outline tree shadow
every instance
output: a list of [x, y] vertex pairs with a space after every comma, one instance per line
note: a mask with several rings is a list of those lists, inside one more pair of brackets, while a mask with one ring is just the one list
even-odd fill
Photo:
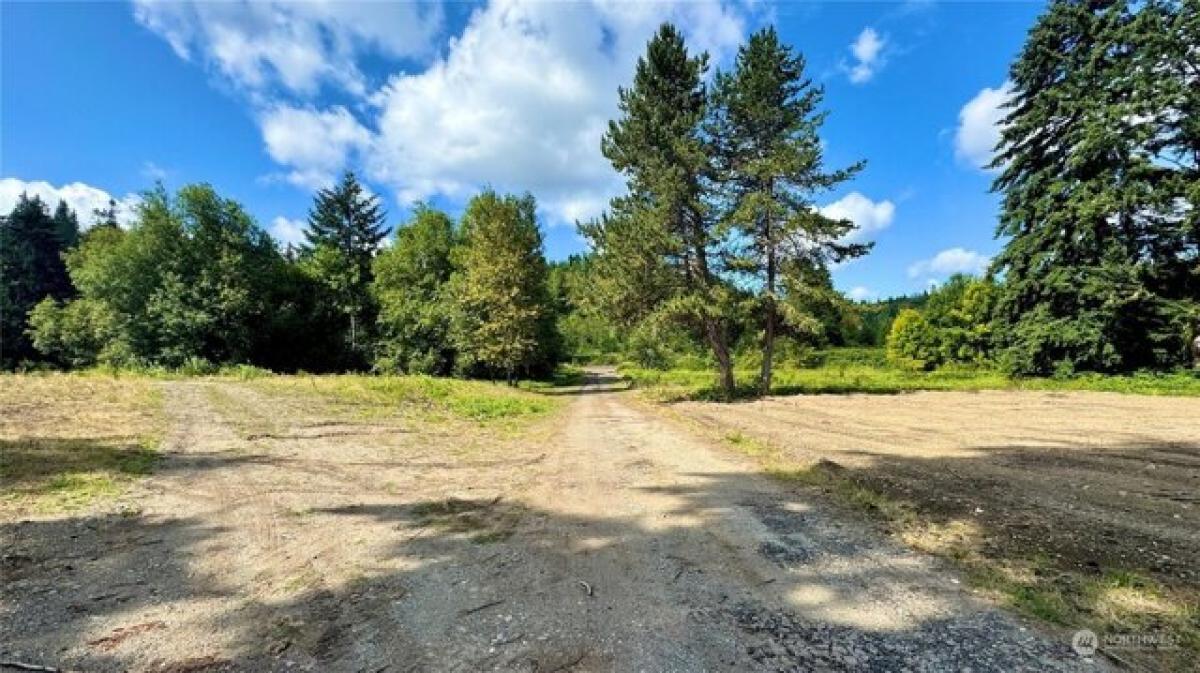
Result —
[[[177, 603], [208, 599], [233, 599], [237, 594], [216, 576], [196, 575], [192, 559], [202, 545], [226, 532], [194, 518], [148, 520], [140, 515], [114, 514], [72, 516], [49, 520], [25, 520], [0, 524], [0, 540], [4, 542], [0, 565], [4, 579], [0, 594], [3, 617], [0, 621], [0, 659], [30, 657], [42, 662], [59, 661], [65, 649], [71, 645], [89, 648], [94, 655], [75, 662], [83, 670], [123, 670], [129, 666], [116, 651], [124, 639], [140, 631], [169, 632], [160, 608]], [[90, 643], [76, 642], [95, 619], [126, 614], [128, 634], [119, 629]]]
[[[349, 545], [368, 533], [371, 541], [353, 554], [357, 568], [320, 576], [286, 596], [264, 595], [224, 575], [197, 573], [199, 554], [237, 542], [238, 533], [191, 518], [152, 520], [139, 516], [82, 516], [0, 526], [6, 545], [0, 656], [16, 653], [87, 670], [387, 671], [568, 670], [848, 670], [1075, 670], [1079, 662], [1066, 641], [1032, 636], [1010, 618], [967, 598], [923, 559], [856, 525], [846, 525], [809, 489], [785, 489], [754, 475], [695, 473], [674, 484], [631, 484], [629, 509], [599, 512], [571, 504], [582, 482], [564, 483], [564, 508], [546, 509], [504, 497], [410, 499], [365, 493], [361, 503], [314, 506], [297, 525], [319, 525], [336, 544]], [[181, 640], [178, 659], [167, 659], [145, 639], [171, 640], [181, 627], [210, 634], [217, 647]], [[108, 615], [121, 617], [121, 627], [100, 638], [88, 628], [91, 619]], [[646, 497], [670, 506], [650, 520], [635, 502]], [[189, 612], [189, 605], [220, 603], [219, 611]], [[52, 556], [70, 538], [72, 558]]]
[[600, 394], [630, 390], [633, 386], [631, 380], [609, 371], [587, 371], [583, 379], [578, 381], [574, 380], [546, 389], [536, 390], [541, 394], [551, 396], [574, 396]]

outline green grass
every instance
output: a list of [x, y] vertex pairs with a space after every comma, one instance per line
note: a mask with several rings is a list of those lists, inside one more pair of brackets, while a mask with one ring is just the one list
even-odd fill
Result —
[[56, 512], [78, 509], [123, 493], [134, 481], [151, 472], [159, 458], [157, 449], [164, 429], [161, 388], [153, 381], [137, 375], [119, 378], [54, 372], [19, 375], [0, 375], [0, 515]]
[[[1119, 376], [1090, 374], [1066, 378], [1012, 378], [995, 370], [962, 368], [945, 368], [931, 372], [914, 372], [890, 366], [883, 357], [882, 349], [853, 348], [819, 351], [810, 359], [811, 365], [784, 365], [777, 368], [773, 378], [771, 393], [776, 395], [865, 393], [870, 394], [892, 394], [913, 391], [1043, 390], [1050, 391], [1094, 391], [1154, 395], [1200, 396], [1200, 372], [1146, 373]], [[623, 365], [619, 371], [652, 397], [662, 401], [718, 399], [719, 395], [713, 369], [683, 369], [657, 370]], [[739, 398], [749, 398], [756, 394], [754, 383], [758, 374], [756, 369], [744, 368], [736, 371]]]
[[0, 502], [8, 506], [43, 513], [76, 510], [100, 500], [119, 496], [135, 480], [150, 473], [160, 455], [151, 444], [135, 445], [109, 440], [74, 439], [55, 440], [47, 439], [26, 439], [15, 441], [0, 441], [0, 483], [3, 487]]
[[283, 376], [260, 379], [255, 384], [273, 389], [289, 389], [327, 395], [346, 403], [359, 405], [365, 415], [384, 415], [402, 411], [443, 415], [488, 424], [526, 421], [545, 415], [559, 406], [559, 402], [548, 396], [540, 395], [527, 387], [513, 387], [498, 383], [420, 376], [327, 375], [323, 376]]

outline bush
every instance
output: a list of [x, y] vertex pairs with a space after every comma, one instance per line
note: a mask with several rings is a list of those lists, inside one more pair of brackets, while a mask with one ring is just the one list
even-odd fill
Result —
[[97, 364], [123, 365], [131, 359], [130, 348], [118, 325], [118, 317], [107, 304], [96, 300], [82, 299], [61, 303], [47, 297], [31, 310], [29, 316], [30, 334], [34, 347], [54, 363], [71, 368], [88, 367]]
[[958, 275], [930, 294], [923, 310], [903, 309], [894, 322], [887, 341], [888, 359], [895, 364], [908, 369], [929, 370], [948, 364], [978, 366], [990, 363], [993, 346], [991, 314], [995, 299], [995, 285], [991, 280]]

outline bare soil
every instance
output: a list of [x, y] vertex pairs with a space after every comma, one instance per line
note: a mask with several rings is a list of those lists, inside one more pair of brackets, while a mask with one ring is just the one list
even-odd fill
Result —
[[[419, 415], [367, 416], [332, 401], [243, 382], [188, 381], [165, 384], [166, 453], [154, 473], [119, 499], [78, 511], [0, 521], [0, 658], [84, 671], [716, 671], [901, 670], [1046, 671], [1107, 670], [1108, 663], [1080, 658], [1067, 641], [972, 597], [941, 563], [903, 547], [831, 506], [818, 490], [763, 477], [759, 466], [638, 406], [611, 376], [592, 375], [587, 386], [554, 392], [571, 396], [565, 411], [514, 434], [464, 422], [424, 423]], [[774, 427], [755, 407], [739, 404], [714, 411]], [[851, 429], [850, 421], [826, 416], [829, 439]], [[851, 442], [846, 452], [889, 443], [881, 426], [875, 444]], [[916, 419], [901, 425], [912, 436], [925, 432]], [[763, 408], [792, 410], [774, 401]]]
[[1180, 652], [1133, 652], [1124, 656], [1150, 670], [1190, 670], [1200, 646], [1200, 406], [1196, 399], [1078, 392], [989, 391], [782, 397], [731, 405], [684, 403], [671, 406], [675, 412], [735, 439], [746, 437], [770, 447], [775, 465], [811, 466], [910, 508], [914, 522], [903, 537], [914, 546], [1004, 573], [1016, 604], [1053, 621], [1080, 622], [1110, 631], [1172, 635], [1180, 640]]
[[851, 476], [897, 497], [917, 502], [925, 513], [944, 521], [969, 520], [984, 531], [990, 554], [1052, 552], [1083, 570], [1136, 566], [1168, 583], [1194, 586], [1200, 579], [1200, 403], [1193, 399], [1094, 393], [988, 391], [972, 393], [928, 392], [893, 395], [796, 396], [735, 405], [685, 404], [678, 407], [689, 415], [766, 440], [786, 450], [798, 463], [824, 459], [847, 469]]

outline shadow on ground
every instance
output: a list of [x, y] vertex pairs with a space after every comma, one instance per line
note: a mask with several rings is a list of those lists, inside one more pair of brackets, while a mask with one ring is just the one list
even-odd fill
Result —
[[[641, 490], [674, 503], [668, 520], [648, 522], [635, 515], [610, 512], [568, 514], [535, 508], [504, 498], [404, 500], [401, 496], [364, 493], [357, 505], [315, 505], [297, 525], [321, 525], [333, 541], [345, 530], [371, 531], [373, 539], [362, 547], [361, 566], [342, 575], [316, 578], [286, 595], [265, 594], [217, 572], [200, 572], [200, 556], [231, 544], [231, 531], [194, 518], [151, 519], [141, 515], [78, 516], [0, 524], [4, 547], [0, 656], [92, 671], [141, 670], [191, 671], [710, 670], [1078, 670], [1079, 661], [1066, 642], [1019, 629], [1009, 618], [964, 601], [957, 587], [933, 577], [921, 559], [827, 515], [808, 488], [764, 490], [756, 476], [690, 475], [690, 486]], [[750, 550], [723, 534], [735, 523], [761, 542]], [[175, 463], [174, 470], [233, 470], [237, 462]], [[119, 619], [121, 626], [97, 634], [92, 625], [102, 618]]]

